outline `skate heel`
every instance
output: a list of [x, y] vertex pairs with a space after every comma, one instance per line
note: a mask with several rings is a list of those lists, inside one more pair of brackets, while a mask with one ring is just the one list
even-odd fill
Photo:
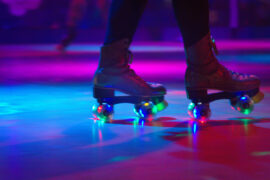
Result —
[[96, 85], [93, 89], [93, 94], [94, 98], [101, 98], [110, 97], [114, 97], [115, 90], [114, 89], [104, 88], [96, 87]]
[[188, 99], [195, 100], [199, 100], [203, 99], [207, 97], [207, 92], [206, 88], [205, 90], [196, 90], [188, 88], [186, 88], [186, 91]]

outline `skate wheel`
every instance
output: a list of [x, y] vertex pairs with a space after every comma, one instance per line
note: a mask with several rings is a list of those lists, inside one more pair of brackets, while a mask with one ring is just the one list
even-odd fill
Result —
[[195, 103], [191, 102], [188, 107], [188, 113], [191, 118], [194, 118], [193, 112], [195, 107]]
[[252, 98], [253, 102], [255, 103], [253, 104], [256, 104], [263, 100], [264, 98], [264, 93], [260, 91], [261, 92], [259, 92], [254, 96]]
[[154, 117], [158, 111], [157, 106], [155, 105], [151, 102], [143, 102], [140, 104], [138, 104], [134, 106], [134, 111], [141, 119], [148, 120], [153, 120]]
[[108, 120], [112, 118], [113, 112], [113, 106], [105, 103], [101, 104], [95, 105], [92, 107], [92, 111], [94, 115], [94, 116], [100, 120]]
[[246, 114], [250, 114], [253, 110], [254, 106], [254, 102], [253, 101], [248, 95], [243, 95], [245, 96], [238, 97], [230, 100], [231, 104], [233, 108], [234, 109], [242, 113], [248, 115]]
[[191, 117], [197, 120], [203, 121], [209, 119], [209, 118], [211, 115], [211, 111], [209, 105], [210, 104], [199, 103], [196, 105], [193, 103], [191, 103], [188, 108], [188, 112]]
[[168, 102], [165, 100], [155, 105], [157, 109], [158, 112], [162, 111], [168, 107]]

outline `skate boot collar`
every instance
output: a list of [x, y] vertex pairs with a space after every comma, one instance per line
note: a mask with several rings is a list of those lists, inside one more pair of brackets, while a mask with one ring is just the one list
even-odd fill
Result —
[[206, 34], [203, 38], [193, 45], [189, 47], [186, 47], [185, 50], [186, 57], [188, 68], [199, 73], [205, 74], [209, 74], [214, 72], [218, 69], [219, 63], [214, 54], [213, 50], [217, 55], [218, 51], [215, 44], [215, 40], [211, 37], [210, 33]]

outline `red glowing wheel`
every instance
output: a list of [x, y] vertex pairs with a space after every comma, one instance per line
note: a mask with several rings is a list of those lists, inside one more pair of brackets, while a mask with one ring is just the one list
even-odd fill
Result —
[[95, 105], [94, 105], [92, 109], [92, 111], [94, 115], [95, 116], [99, 119], [102, 120], [106, 120], [111, 119], [114, 111], [113, 110], [113, 106], [106, 103], [101, 104]]

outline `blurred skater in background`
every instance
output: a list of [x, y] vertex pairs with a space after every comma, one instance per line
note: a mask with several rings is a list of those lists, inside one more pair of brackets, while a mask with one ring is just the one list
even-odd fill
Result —
[[[61, 40], [60, 44], [56, 47], [58, 51], [64, 52], [67, 48], [74, 40], [77, 36], [79, 26], [82, 20], [86, 14], [88, 4], [89, 4], [88, 0], [70, 0], [70, 3], [68, 11], [66, 26], [66, 34], [62, 40]], [[96, 0], [94, 3], [96, 7], [100, 12], [101, 16], [104, 21], [107, 20], [107, 1], [109, 0]]]

